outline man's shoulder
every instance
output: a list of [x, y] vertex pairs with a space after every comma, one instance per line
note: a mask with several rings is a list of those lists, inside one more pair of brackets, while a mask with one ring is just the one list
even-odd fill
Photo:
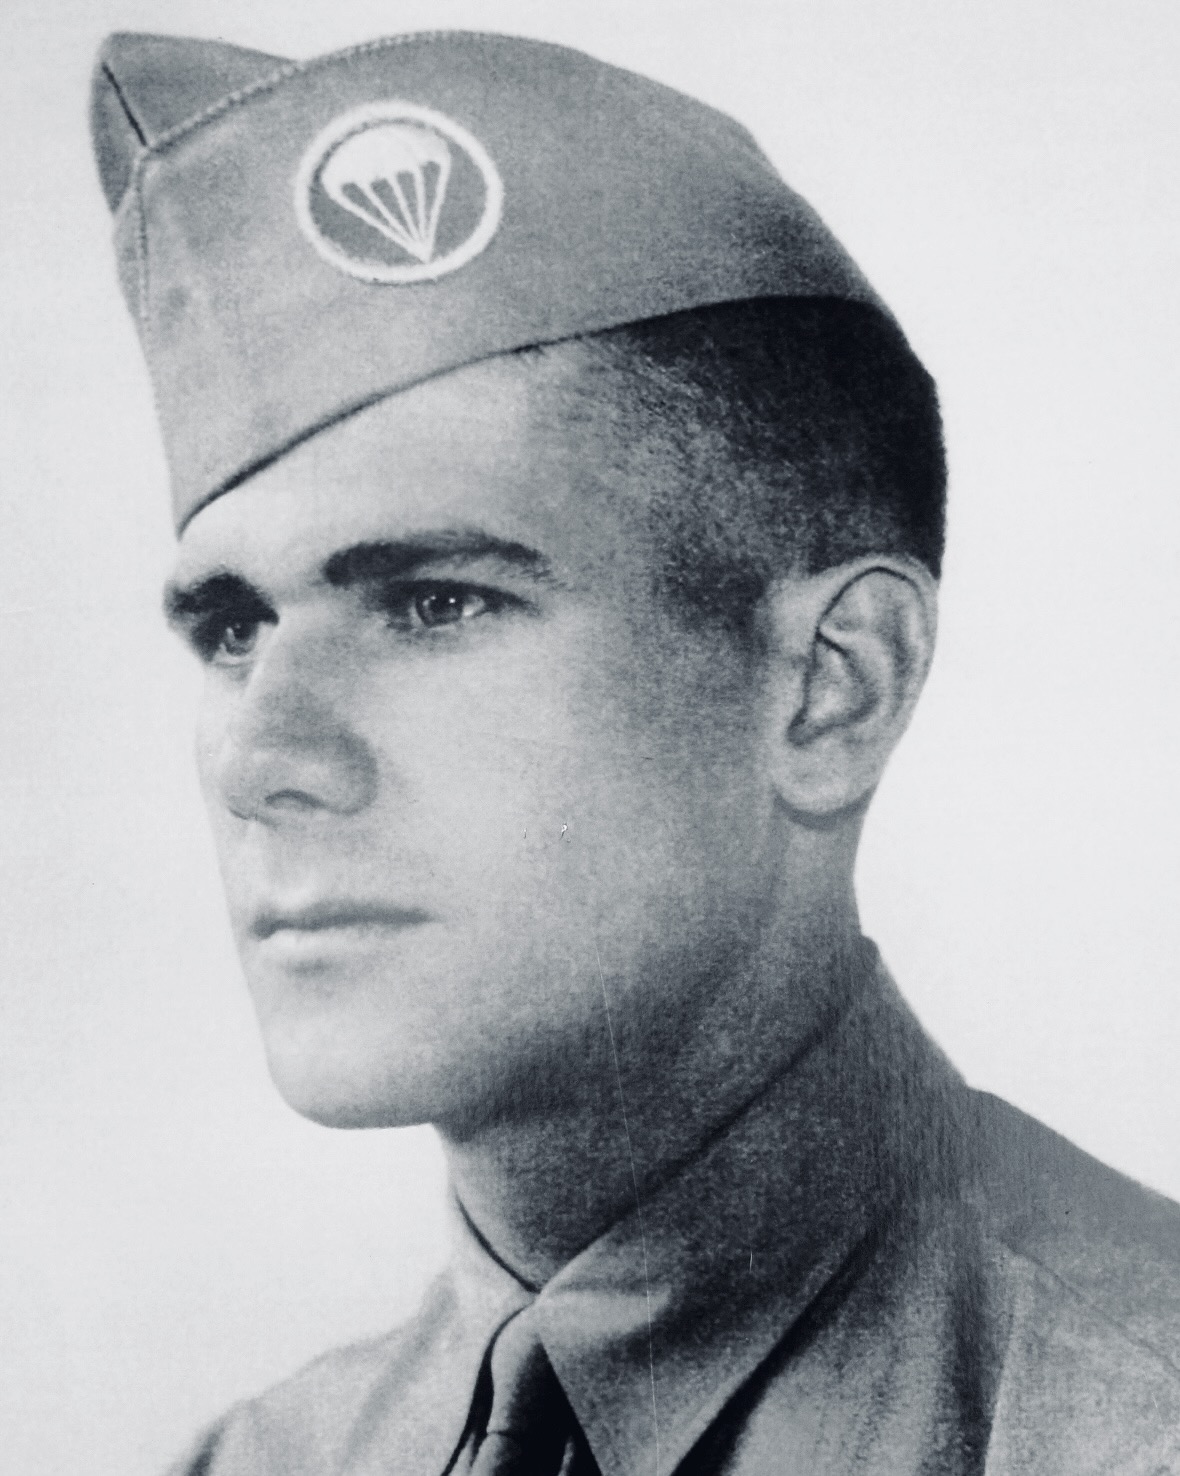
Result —
[[1180, 1469], [1180, 1206], [1097, 1161], [1043, 1125], [997, 1099], [973, 1093], [976, 1187], [988, 1236], [1003, 1263], [1008, 1330], [1002, 1372], [996, 1392], [988, 1470], [1020, 1470], [1045, 1459], [1047, 1440], [1055, 1450], [1053, 1469], [1158, 1473]]
[[380, 1336], [330, 1350], [258, 1396], [240, 1402], [203, 1433], [185, 1455], [169, 1470], [169, 1476], [319, 1476], [323, 1472], [343, 1470], [366, 1424], [375, 1423], [432, 1362], [453, 1321], [454, 1289], [446, 1274], [432, 1284], [417, 1312], [405, 1323]]
[[1180, 1370], [1180, 1206], [1102, 1163], [1037, 1121], [995, 1097], [972, 1093], [977, 1169], [976, 1181], [990, 1232], [1015, 1256], [1037, 1268], [1060, 1288], [1061, 1294], [1086, 1306], [1112, 1330], [1153, 1351]]
[[[869, 1242], [852, 1275], [836, 1282], [822, 1321], [809, 1317], [805, 1338], [791, 1338], [772, 1359], [741, 1436], [745, 1471], [857, 1472], [883, 1476], [921, 1470], [985, 1472], [989, 1476], [1180, 1476], [1180, 1207], [1125, 1178], [1001, 1101], [956, 1089], [953, 1100], [967, 1111], [937, 1122], [940, 1134], [930, 1153], [938, 1187], [901, 1203], [887, 1232]], [[936, 1161], [949, 1148], [951, 1164]]]

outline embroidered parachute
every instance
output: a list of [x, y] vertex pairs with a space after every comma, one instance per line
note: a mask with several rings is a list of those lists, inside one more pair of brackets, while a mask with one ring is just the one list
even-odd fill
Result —
[[372, 227], [414, 259], [427, 264], [434, 256], [436, 235], [451, 169], [451, 152], [445, 140], [433, 129], [414, 123], [398, 121], [370, 127], [348, 138], [332, 155], [322, 170], [321, 183], [330, 199]]

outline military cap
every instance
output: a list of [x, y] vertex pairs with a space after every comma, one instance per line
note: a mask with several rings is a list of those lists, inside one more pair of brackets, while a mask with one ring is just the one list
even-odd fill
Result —
[[732, 119], [669, 88], [563, 47], [498, 35], [442, 32], [395, 36], [301, 63], [204, 40], [119, 33], [104, 43], [94, 75], [92, 123], [100, 176], [115, 218], [120, 277], [148, 361], [170, 466], [176, 526], [317, 431], [403, 388], [487, 357], [705, 305], [770, 297], [836, 297], [884, 309], [861, 273], [813, 210], [783, 182], [747, 131]]

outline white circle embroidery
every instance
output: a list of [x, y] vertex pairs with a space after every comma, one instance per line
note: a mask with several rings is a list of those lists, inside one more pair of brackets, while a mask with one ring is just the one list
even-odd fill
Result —
[[488, 245], [500, 224], [504, 185], [486, 149], [468, 131], [436, 110], [394, 100], [362, 106], [336, 118], [314, 140], [301, 160], [295, 183], [295, 206], [300, 228], [322, 258], [345, 273], [369, 282], [403, 284], [435, 280], [467, 264]]

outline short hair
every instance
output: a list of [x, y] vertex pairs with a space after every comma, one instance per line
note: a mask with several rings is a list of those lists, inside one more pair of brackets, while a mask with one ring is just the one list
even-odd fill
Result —
[[686, 612], [744, 628], [773, 577], [815, 573], [866, 554], [910, 555], [939, 577], [945, 538], [946, 467], [936, 387], [895, 323], [870, 306], [842, 300], [777, 298], [698, 308], [586, 336], [578, 342], [592, 384], [602, 370], [615, 382], [609, 398], [623, 457], [632, 471], [647, 458], [673, 459], [673, 476], [663, 467], [648, 478], [660, 584]]

